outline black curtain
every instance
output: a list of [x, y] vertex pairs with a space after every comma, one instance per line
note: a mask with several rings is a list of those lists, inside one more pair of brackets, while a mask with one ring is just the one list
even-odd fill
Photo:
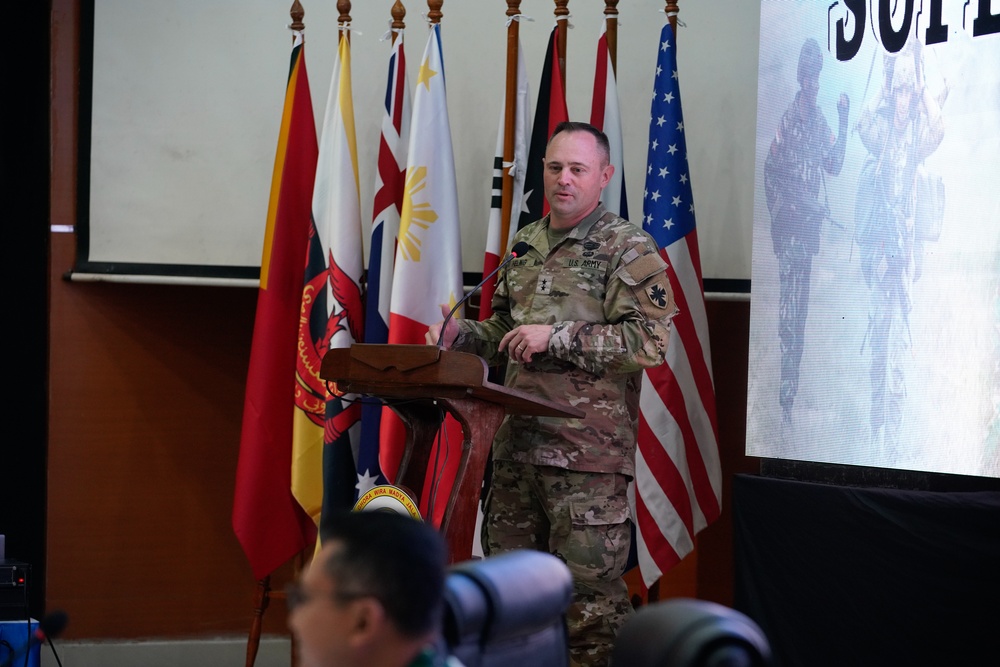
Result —
[[755, 620], [770, 639], [777, 666], [857, 665], [964, 665], [997, 664], [999, 652], [993, 641], [1000, 630], [1000, 493], [991, 491], [957, 492], [914, 491], [861, 488], [738, 475], [733, 484], [734, 542], [736, 577], [734, 606]]
[[[47, 428], [48, 408], [48, 321], [50, 122], [50, 1], [21, 3], [8, 11], [7, 32], [0, 51], [4, 97], [0, 110], [0, 136], [0, 192], [3, 200], [6, 266], [3, 298], [6, 371], [3, 380], [6, 428], [0, 448], [0, 534], [6, 535], [6, 559], [31, 566], [27, 592], [29, 614], [41, 619], [44, 604]], [[6, 612], [8, 603], [25, 598], [9, 586], [0, 596]]]

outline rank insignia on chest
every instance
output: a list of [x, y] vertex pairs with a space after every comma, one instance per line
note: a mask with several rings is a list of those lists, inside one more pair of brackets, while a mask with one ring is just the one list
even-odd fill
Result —
[[547, 273], [543, 273], [539, 275], [536, 287], [536, 294], [548, 295], [551, 291], [552, 287], [552, 275]]

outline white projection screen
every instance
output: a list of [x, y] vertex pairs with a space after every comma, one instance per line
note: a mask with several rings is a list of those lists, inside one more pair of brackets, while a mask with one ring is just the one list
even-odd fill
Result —
[[[73, 279], [159, 276], [256, 282], [292, 38], [287, 27], [292, 0], [161, 0], [155, 3], [120, 0], [82, 0], [80, 209], [78, 262]], [[704, 278], [711, 281], [749, 286], [752, 226], [754, 94], [756, 82], [758, 4], [742, 0], [681, 3], [678, 59]], [[442, 37], [448, 84], [448, 105], [455, 156], [464, 272], [474, 277], [482, 268], [492, 191], [493, 164], [506, 64], [508, 4], [503, 0], [448, 0], [443, 4]], [[649, 128], [650, 96], [664, 13], [664, 0], [632, 0], [619, 4], [618, 77], [629, 206], [633, 219], [641, 213]], [[352, 76], [363, 222], [367, 233], [370, 222], [390, 42], [385, 38], [394, 0], [352, 2]], [[572, 119], [590, 119], [597, 38], [605, 18], [603, 1], [573, 0], [567, 42], [567, 103]], [[337, 42], [337, 2], [303, 0], [307, 68], [317, 124], [325, 111]], [[546, 44], [555, 20], [552, 0], [522, 0], [519, 29], [534, 113]], [[406, 0], [406, 52], [411, 95], [428, 35], [426, 0]]]
[[[764, 458], [1000, 478], [1000, 1], [843, 0], [830, 3], [763, 0], [761, 6], [746, 454]], [[850, 100], [845, 123], [840, 123], [841, 94]]]

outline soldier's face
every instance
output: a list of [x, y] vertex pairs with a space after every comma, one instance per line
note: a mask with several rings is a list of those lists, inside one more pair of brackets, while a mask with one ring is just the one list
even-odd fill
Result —
[[594, 136], [584, 131], [565, 131], [556, 135], [549, 143], [544, 160], [544, 188], [551, 212], [550, 223], [554, 229], [566, 229], [574, 226], [596, 208], [602, 191], [610, 179], [614, 168], [607, 164]]

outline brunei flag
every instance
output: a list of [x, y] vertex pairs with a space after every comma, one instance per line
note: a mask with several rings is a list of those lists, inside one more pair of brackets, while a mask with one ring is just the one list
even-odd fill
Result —
[[315, 524], [295, 500], [291, 490], [291, 465], [293, 406], [293, 388], [290, 379], [294, 376], [300, 303], [302, 292], [306, 246], [310, 223], [310, 207], [318, 150], [312, 103], [308, 84], [302, 32], [295, 33], [268, 207], [258, 299], [249, 366], [232, 516], [233, 528], [249, 560], [256, 578], [263, 578], [315, 541]]
[[363, 340], [364, 317], [362, 299], [363, 241], [359, 199], [358, 160], [352, 92], [350, 46], [347, 30], [341, 30], [320, 139], [319, 156], [312, 199], [312, 217], [301, 303], [295, 385], [295, 413], [291, 485], [297, 501], [318, 525], [323, 512], [348, 505], [339, 495], [353, 490], [355, 476], [353, 454], [360, 436], [361, 405], [356, 395], [331, 395], [319, 374], [323, 358], [329, 349], [348, 347]]

